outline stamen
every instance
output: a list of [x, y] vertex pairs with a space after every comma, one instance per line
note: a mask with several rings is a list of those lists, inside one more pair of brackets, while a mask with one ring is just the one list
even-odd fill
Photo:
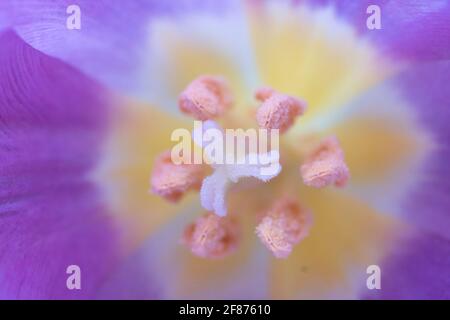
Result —
[[256, 233], [264, 245], [278, 258], [287, 258], [293, 250], [293, 246], [297, 244], [309, 234], [309, 229], [312, 223], [312, 218], [309, 211], [301, 206], [296, 200], [289, 198], [282, 198], [275, 203], [264, 216], [259, 224], [256, 228]]
[[189, 190], [200, 190], [201, 185], [204, 174], [204, 169], [202, 165], [196, 164], [181, 164], [177, 165], [172, 162], [171, 157], [171, 151], [167, 151], [163, 153], [156, 159], [151, 178], [151, 191], [154, 193], [163, 197], [170, 202], [176, 202], [180, 200], [183, 195]]
[[302, 115], [306, 108], [306, 103], [300, 99], [276, 92], [276, 91], [270, 88], [265, 87], [256, 91], [255, 96], [257, 100], [262, 101], [262, 105], [258, 108], [256, 116], [257, 121], [260, 127], [268, 129], [279, 129], [281, 134], [286, 131], [293, 125], [296, 117]]
[[223, 114], [227, 109], [231, 107], [233, 100], [231, 93], [225, 80], [220, 77], [209, 76], [201, 76], [192, 81], [181, 94], [179, 98], [179, 107], [181, 111], [194, 117], [195, 119], [204, 121], [215, 118]]
[[349, 178], [349, 170], [345, 162], [343, 150], [342, 150], [336, 137], [332, 136], [325, 139], [318, 145], [306, 159], [302, 166], [301, 164], [300, 170], [304, 183], [309, 186], [320, 188], [333, 184], [338, 187], [342, 187], [345, 186]]
[[222, 258], [230, 254], [236, 250], [239, 241], [240, 233], [237, 222], [230, 217], [222, 218], [212, 213], [206, 213], [195, 221], [194, 223], [186, 227], [183, 235], [182, 242], [189, 247], [193, 254], [205, 258]]

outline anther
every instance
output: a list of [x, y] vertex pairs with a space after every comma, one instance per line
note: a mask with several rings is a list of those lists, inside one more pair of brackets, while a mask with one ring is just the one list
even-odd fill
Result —
[[192, 81], [181, 94], [179, 98], [179, 107], [181, 111], [194, 117], [195, 119], [204, 121], [205, 120], [213, 119], [221, 115], [228, 109], [231, 107], [233, 100], [230, 90], [225, 80], [220, 77], [203, 75]]
[[208, 212], [199, 218], [193, 223], [186, 227], [182, 239], [182, 243], [189, 247], [192, 253], [200, 257], [207, 258], [222, 258], [232, 253], [236, 250], [239, 241], [240, 233], [237, 222], [233, 218], [227, 217], [219, 217], [213, 213]]
[[156, 159], [151, 178], [151, 191], [156, 194], [161, 196], [167, 200], [173, 202], [177, 202], [189, 190], [199, 190], [205, 173], [202, 165], [196, 164], [174, 164], [171, 159], [171, 151], [167, 151], [163, 153]]
[[275, 203], [264, 215], [256, 229], [256, 233], [264, 245], [278, 258], [287, 258], [293, 250], [293, 247], [307, 236], [312, 223], [311, 213], [307, 209], [302, 207], [297, 201], [291, 198], [282, 198]]
[[308, 155], [304, 163], [301, 165], [300, 170], [303, 180], [306, 185], [318, 188], [324, 187], [333, 184], [338, 187], [344, 187], [349, 178], [349, 170], [344, 159], [344, 153], [340, 146], [336, 137], [332, 136], [322, 140], [318, 146]]
[[256, 91], [255, 95], [256, 99], [263, 102], [257, 111], [256, 118], [259, 126], [268, 129], [279, 129], [281, 133], [287, 131], [293, 124], [297, 116], [299, 116], [303, 114], [306, 108], [306, 103], [300, 99], [276, 92], [276, 91], [270, 88], [265, 87]]

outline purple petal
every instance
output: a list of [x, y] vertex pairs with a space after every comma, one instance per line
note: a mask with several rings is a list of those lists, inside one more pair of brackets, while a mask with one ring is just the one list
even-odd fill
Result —
[[[176, 16], [192, 10], [214, 10], [218, 11], [225, 6], [221, 1], [203, 0], [184, 2], [152, 1], [138, 0], [129, 1], [112, 0], [80, 0], [76, 1], [68, 0], [55, 1], [51, 0], [41, 0], [37, 1], [29, 0], [20, 1], [10, 0], [1, 0], [0, 5], [0, 14], [5, 11], [5, 22], [0, 21], [0, 29], [3, 23], [13, 28], [24, 40], [35, 48], [47, 54], [61, 59], [106, 84], [143, 98], [147, 98], [148, 86], [145, 75], [151, 72], [146, 66], [150, 57], [149, 47], [150, 23], [153, 17], [160, 15]], [[81, 30], [69, 30], [66, 25], [67, 19], [70, 15], [66, 13], [68, 6], [73, 4], [79, 5], [81, 13]]]
[[443, 61], [423, 65], [407, 72], [394, 80], [395, 84], [414, 108], [414, 114], [420, 123], [429, 133], [434, 143], [432, 151], [424, 162], [421, 174], [422, 178], [420, 183], [415, 187], [404, 201], [403, 211], [408, 220], [430, 231], [436, 232], [450, 240], [450, 169], [449, 165], [450, 153], [450, 127], [448, 123], [450, 116], [449, 102], [450, 98], [450, 61]]
[[111, 275], [105, 282], [95, 295], [95, 299], [108, 300], [145, 300], [164, 299], [163, 293], [164, 286], [161, 280], [161, 275], [158, 275], [155, 269], [152, 265], [152, 260], [159, 258], [154, 255], [154, 250], [150, 250], [145, 244], [143, 248], [138, 250], [125, 260]]
[[[446, 59], [450, 58], [450, 3], [444, 0], [428, 1], [406, 0], [363, 0], [359, 1], [349, 0], [321, 0], [309, 2], [314, 5], [330, 5], [335, 8], [338, 14], [350, 21], [361, 34], [377, 42], [384, 48], [386, 52], [395, 57], [422, 61], [429, 60]], [[366, 20], [371, 15], [366, 13], [368, 6], [373, 4], [379, 6], [381, 10], [381, 30], [369, 30], [366, 25]]]
[[[0, 298], [88, 298], [93, 294], [117, 259], [117, 234], [113, 222], [106, 214], [97, 188], [87, 177], [97, 158], [98, 147], [104, 131], [107, 118], [108, 104], [105, 91], [90, 79], [57, 59], [51, 58], [30, 47], [11, 30], [0, 34]], [[68, 290], [66, 286], [66, 268], [74, 264], [81, 268], [81, 290]]]
[[365, 298], [372, 299], [450, 299], [450, 241], [439, 236], [428, 234], [422, 234], [418, 235], [409, 235], [399, 240], [399, 244], [381, 266], [381, 290], [364, 290], [362, 293]]
[[450, 129], [447, 122], [450, 117], [450, 110], [447, 105], [450, 100], [450, 61], [441, 61], [421, 65], [407, 71], [390, 81], [389, 85], [394, 86], [413, 109], [411, 111], [421, 126], [428, 132], [433, 143], [431, 151], [423, 162], [421, 169], [420, 180], [403, 200], [402, 211], [404, 221], [414, 225], [414, 233], [400, 234], [396, 244], [381, 266], [382, 278], [381, 291], [375, 290], [361, 293], [368, 298], [395, 299], [450, 299], [450, 202], [449, 198], [450, 190], [450, 170], [447, 163], [450, 158]]

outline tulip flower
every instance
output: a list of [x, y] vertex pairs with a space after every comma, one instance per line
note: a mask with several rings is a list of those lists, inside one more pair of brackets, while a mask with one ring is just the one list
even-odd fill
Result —
[[[99, 0], [25, 1], [1, 0], [0, 11], [0, 298], [9, 299], [272, 299], [450, 299], [450, 126], [450, 37], [449, 30], [450, 4], [446, 1], [381, 0], [253, 1], [131, 1]], [[255, 174], [229, 167], [174, 165], [166, 152], [172, 148], [171, 133], [178, 128], [191, 128], [194, 120], [217, 123], [221, 128], [259, 128], [280, 130], [280, 172], [269, 179], [245, 179]], [[70, 288], [67, 284], [71, 265], [79, 266], [81, 288]], [[381, 287], [374, 288], [369, 285], [371, 266], [379, 266]], [[74, 17], [70, 6], [75, 4], [79, 14]], [[70, 19], [78, 19], [76, 26], [69, 29]], [[379, 19], [374, 29], [368, 19]], [[374, 4], [379, 11], [367, 10]]]

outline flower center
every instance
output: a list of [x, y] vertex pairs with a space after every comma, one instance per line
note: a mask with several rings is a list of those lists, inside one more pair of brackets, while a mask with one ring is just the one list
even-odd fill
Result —
[[[277, 160], [296, 157], [290, 154], [276, 153], [276, 169], [269, 174], [262, 174], [258, 164], [239, 163], [212, 165], [214, 172], [206, 178], [204, 165], [194, 164], [175, 164], [170, 158], [170, 151], [166, 151], [156, 161], [151, 179], [151, 190], [171, 202], [177, 202], [187, 191], [200, 189], [201, 204], [208, 211], [186, 228], [181, 241], [196, 255], [205, 258], [222, 258], [230, 254], [237, 248], [239, 240], [239, 215], [246, 212], [227, 212], [227, 192], [241, 192], [236, 188], [229, 188], [243, 178], [255, 178], [270, 185], [272, 178], [276, 177], [282, 169]], [[278, 258], [287, 258], [298, 243], [307, 236], [312, 223], [311, 212], [302, 205], [301, 201], [292, 197], [291, 190], [285, 190], [274, 202], [262, 211], [261, 219], [256, 227], [256, 234], [264, 245]], [[349, 177], [349, 171], [344, 159], [344, 153], [336, 137], [331, 136], [320, 141], [307, 151], [303, 163], [297, 160], [297, 170], [287, 167], [290, 176], [295, 174], [308, 186], [318, 188], [330, 186], [344, 187]], [[219, 127], [213, 120], [223, 116], [232, 104], [233, 98], [226, 81], [221, 77], [204, 75], [193, 80], [181, 94], [179, 100], [180, 110], [198, 120], [205, 121], [207, 127]], [[255, 91], [255, 98], [261, 103], [255, 115], [256, 121], [261, 128], [270, 130], [275, 129], [282, 133], [286, 132], [306, 110], [306, 103], [300, 99], [278, 92], [271, 88], [265, 87]], [[245, 159], [249, 158], [255, 154], [247, 153]], [[197, 134], [194, 131], [194, 141]]]

